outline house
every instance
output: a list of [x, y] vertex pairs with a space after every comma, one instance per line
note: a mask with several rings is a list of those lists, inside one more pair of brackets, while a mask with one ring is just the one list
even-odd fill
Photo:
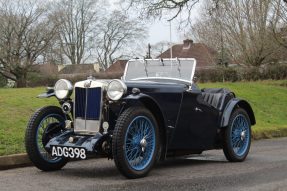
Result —
[[59, 74], [86, 74], [93, 73], [101, 71], [100, 70], [99, 64], [76, 64], [72, 65], [70, 64], [67, 64], [63, 65], [58, 65], [58, 70]]
[[[183, 41], [183, 44], [177, 44], [172, 46], [172, 57], [175, 58], [195, 58], [197, 62], [197, 66], [196, 69], [206, 69], [216, 67], [217, 63], [217, 52], [213, 49], [202, 43], [194, 43], [193, 40], [188, 39]], [[116, 62], [109, 67], [106, 71], [106, 72], [111, 73], [119, 73], [123, 75], [125, 68], [126, 64], [129, 60], [117, 60]], [[171, 54], [170, 49], [168, 49], [158, 56], [156, 57], [159, 58], [171, 58]]]
[[[217, 52], [213, 49], [202, 43], [194, 43], [193, 40], [187, 39], [183, 41], [183, 44], [177, 44], [172, 46], [172, 58], [195, 58], [197, 62], [197, 69], [203, 69], [212, 68], [216, 66], [217, 62], [216, 55], [217, 57]], [[156, 58], [171, 58], [171, 49], [168, 49]]]
[[110, 73], [116, 73], [122, 76], [124, 72], [126, 64], [127, 64], [128, 60], [117, 60], [117, 61], [110, 66], [110, 67], [105, 70], [105, 72]]
[[46, 76], [58, 74], [58, 65], [50, 63], [46, 63], [44, 64], [37, 64], [33, 65], [33, 71], [36, 72], [37, 72], [42, 75], [48, 75]]

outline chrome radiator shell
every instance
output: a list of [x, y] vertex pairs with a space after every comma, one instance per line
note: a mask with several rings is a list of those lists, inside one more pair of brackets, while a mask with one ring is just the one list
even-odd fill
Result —
[[77, 82], [75, 85], [74, 113], [74, 132], [78, 134], [84, 134], [93, 135], [99, 132], [101, 127], [102, 119], [103, 96], [103, 91], [107, 82], [102, 81], [92, 80], [84, 80], [86, 81]]

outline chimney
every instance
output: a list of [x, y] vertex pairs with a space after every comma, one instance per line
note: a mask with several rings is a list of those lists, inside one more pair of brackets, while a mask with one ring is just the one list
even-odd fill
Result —
[[193, 44], [193, 40], [189, 39], [187, 39], [183, 41], [183, 49], [190, 49], [191, 45]]

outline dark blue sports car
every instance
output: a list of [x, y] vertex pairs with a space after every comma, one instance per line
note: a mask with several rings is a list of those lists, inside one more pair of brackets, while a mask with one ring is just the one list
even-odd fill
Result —
[[199, 89], [193, 80], [196, 63], [195, 59], [153, 59], [143, 60], [137, 59], [128, 61], [124, 75], [121, 80], [103, 80], [90, 77], [86, 80], [78, 82], [73, 85], [68, 80], [62, 79], [57, 82], [54, 87], [49, 89], [46, 93], [39, 95], [41, 98], [55, 96], [62, 107], [48, 106], [41, 108], [31, 117], [26, 130], [26, 150], [31, 160], [36, 167], [44, 171], [60, 170], [70, 159], [86, 159], [92, 156], [105, 156], [114, 160], [117, 167], [122, 174], [129, 178], [139, 178], [147, 175], [157, 161], [165, 159], [170, 156], [174, 156], [194, 154], [199, 154], [206, 150], [217, 149], [223, 149], [226, 159], [232, 162], [239, 162], [244, 161], [248, 154], [251, 142], [251, 126], [255, 124], [255, 118], [252, 108], [247, 101], [237, 98], [234, 93], [226, 89]]

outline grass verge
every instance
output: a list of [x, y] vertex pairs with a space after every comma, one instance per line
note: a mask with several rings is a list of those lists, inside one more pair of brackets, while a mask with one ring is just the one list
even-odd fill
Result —
[[253, 138], [256, 139], [278, 137], [287, 136], [287, 80], [283, 80], [281, 81], [265, 81], [247, 82], [225, 83], [210, 83], [200, 84], [200, 87], [224, 87], [229, 89], [235, 92], [236, 96], [247, 100], [251, 105], [254, 111], [256, 119], [257, 124], [252, 128], [253, 134]]
[[53, 105], [57, 104], [57, 100], [55, 98], [47, 99], [39, 99], [35, 97], [46, 90], [42, 87], [40, 88], [32, 88], [10, 89], [0, 89], [0, 156], [3, 155], [21, 153], [25, 152], [24, 143], [24, 137], [26, 126], [31, 115], [39, 108], [48, 105]]

